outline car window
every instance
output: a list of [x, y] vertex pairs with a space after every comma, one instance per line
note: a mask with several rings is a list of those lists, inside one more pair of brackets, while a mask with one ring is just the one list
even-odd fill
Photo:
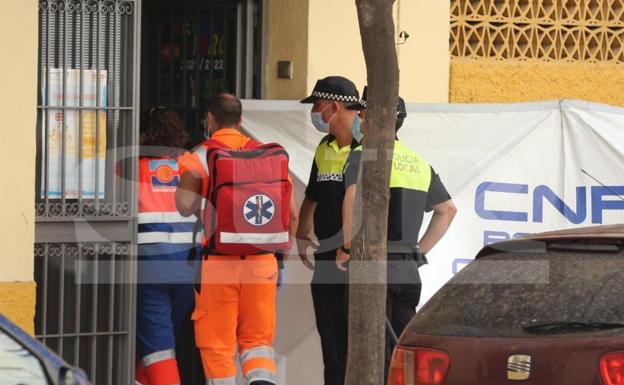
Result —
[[0, 330], [0, 384], [13, 385], [49, 385], [46, 376], [45, 371], [37, 357], [36, 357], [16, 341]]
[[585, 251], [563, 252], [541, 251], [537, 252], [515, 252], [494, 254], [475, 260], [453, 278], [424, 306], [410, 325], [410, 329], [416, 333], [434, 335], [507, 337], [539, 337], [526, 326], [573, 324], [576, 328], [553, 328], [552, 335], [556, 337], [570, 337], [570, 331], [587, 334], [588, 330], [577, 325], [608, 325], [605, 330], [595, 327], [592, 333], [615, 334], [624, 335], [624, 327], [616, 326], [624, 323], [624, 301], [620, 300], [624, 289], [624, 254], [620, 252], [591, 252]]

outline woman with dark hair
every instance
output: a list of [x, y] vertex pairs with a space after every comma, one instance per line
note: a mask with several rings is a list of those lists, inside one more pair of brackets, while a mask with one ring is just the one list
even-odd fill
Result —
[[151, 108], [142, 120], [140, 130], [140, 144], [149, 152], [177, 157], [184, 152], [184, 147], [188, 139], [188, 135], [183, 122], [179, 115], [174, 111], [162, 106]]
[[194, 305], [193, 281], [196, 270], [186, 262], [189, 251], [192, 247], [193, 218], [184, 218], [178, 213], [175, 203], [175, 193], [179, 180], [177, 157], [181, 154], [188, 137], [181, 119], [177, 113], [165, 107], [154, 107], [143, 117], [140, 129], [140, 144], [138, 199], [138, 250], [139, 260], [137, 294], [137, 360], [136, 381], [143, 385], [180, 385], [180, 375], [175, 355], [176, 337], [184, 320]]

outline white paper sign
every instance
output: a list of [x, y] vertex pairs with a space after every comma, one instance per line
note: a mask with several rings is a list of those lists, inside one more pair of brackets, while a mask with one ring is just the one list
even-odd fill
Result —
[[[63, 142], [65, 147], [64, 178], [64, 198], [69, 199], [94, 199], [96, 194], [96, 178], [98, 187], [98, 198], [102, 199], [105, 195], [106, 114], [103, 110], [97, 113], [99, 119], [99, 139], [95, 139], [98, 125], [96, 120], [96, 110], [60, 109], [50, 108], [47, 114], [47, 124], [42, 125], [43, 170], [47, 169], [48, 177], [47, 198], [58, 199], [62, 198], [63, 162]], [[66, 70], [65, 98], [63, 96], [63, 69], [51, 68], [49, 78], [48, 97], [49, 105], [63, 107], [63, 98], [67, 107], [80, 107], [80, 70], [70, 69]], [[82, 107], [97, 107], [97, 70], [83, 70]], [[99, 73], [99, 90], [100, 106], [106, 107], [107, 97], [107, 72], [102, 69]], [[41, 184], [42, 188], [41, 195], [44, 199], [46, 195], [46, 177], [43, 171]], [[82, 119], [82, 142], [80, 130], [80, 119]], [[48, 145], [46, 158], [46, 136]]]

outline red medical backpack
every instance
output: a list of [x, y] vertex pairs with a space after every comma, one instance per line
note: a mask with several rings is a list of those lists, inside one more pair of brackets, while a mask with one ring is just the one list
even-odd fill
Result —
[[236, 255], [248, 255], [269, 251], [290, 249], [289, 228], [290, 221], [289, 208], [292, 191], [292, 186], [288, 174], [289, 157], [284, 148], [274, 143], [266, 144], [250, 141], [241, 149], [231, 149], [216, 140], [208, 140], [207, 145], [206, 157], [209, 173], [209, 185], [204, 214], [204, 229], [209, 252], [217, 254]]

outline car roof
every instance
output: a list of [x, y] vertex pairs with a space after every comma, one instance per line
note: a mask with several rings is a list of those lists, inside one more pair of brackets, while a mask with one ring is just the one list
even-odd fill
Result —
[[617, 224], [615, 225], [605, 225], [585, 227], [539, 233], [516, 239], [494, 243], [485, 247], [477, 254], [476, 258], [480, 258], [494, 253], [516, 251], [531, 249], [535, 249], [536, 245], [554, 241], [563, 243], [573, 241], [615, 244], [624, 243], [624, 224]]
[[0, 315], [0, 329], [5, 332], [11, 337], [16, 340], [38, 358], [42, 364], [46, 369], [48, 375], [52, 376], [52, 380], [55, 381], [62, 367], [71, 368], [71, 366], [61, 359], [53, 352], [1, 314]]
[[525, 239], [539, 240], [562, 239], [572, 239], [570, 238], [579, 239], [607, 239], [605, 238], [614, 239], [624, 239], [624, 224], [617, 224], [615, 225], [610, 225], [594, 226], [561, 230], [541, 233], [529, 236]]

